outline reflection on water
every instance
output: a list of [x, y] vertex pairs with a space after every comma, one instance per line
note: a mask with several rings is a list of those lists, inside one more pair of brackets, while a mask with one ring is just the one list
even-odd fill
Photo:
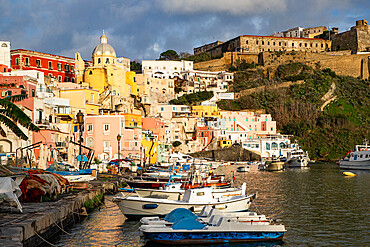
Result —
[[[291, 169], [281, 172], [256, 172], [235, 173], [237, 183], [246, 182], [249, 194], [258, 191], [258, 195], [250, 210], [265, 214], [271, 218], [278, 219], [286, 226], [287, 232], [282, 243], [276, 243], [239, 244], [230, 246], [330, 246], [370, 246], [370, 172], [357, 172], [357, 177], [345, 177], [335, 164], [316, 164], [311, 165], [308, 169]], [[124, 218], [116, 205], [106, 199], [107, 207], [95, 212], [85, 221], [69, 230], [72, 235], [64, 234], [56, 245], [61, 246], [142, 246], [138, 230], [139, 226], [137, 221], [124, 222]], [[225, 174], [231, 175], [234, 168], [226, 167]]]

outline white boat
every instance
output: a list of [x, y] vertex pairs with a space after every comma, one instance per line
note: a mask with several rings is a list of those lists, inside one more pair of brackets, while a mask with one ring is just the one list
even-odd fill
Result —
[[281, 241], [286, 231], [284, 225], [273, 224], [273, 222], [268, 221], [264, 215], [258, 215], [252, 212], [236, 213], [227, 213], [221, 212], [211, 213], [206, 217], [196, 216], [185, 210], [177, 209], [168, 214], [163, 220], [143, 218], [140, 222], [144, 224], [139, 228], [142, 236], [146, 241], [164, 244], [204, 244], [208, 243], [215, 244], [229, 243], [252, 242], [277, 241]]
[[308, 154], [301, 149], [297, 149], [288, 153], [287, 160], [287, 165], [289, 168], [300, 167], [306, 167], [308, 164], [309, 159]]
[[249, 166], [241, 166], [237, 167], [237, 172], [248, 172], [249, 170]]
[[340, 161], [339, 159], [339, 165], [341, 169], [345, 169], [364, 170], [370, 170], [370, 145], [369, 147], [368, 142], [365, 138], [365, 141], [363, 145], [356, 145], [355, 150], [353, 151], [348, 152]]
[[[145, 198], [158, 198], [172, 200], [181, 200], [186, 190], [182, 189], [181, 187], [182, 183], [170, 183], [165, 185], [164, 189], [152, 189], [138, 188], [134, 188], [134, 190], [140, 197]], [[229, 197], [243, 195], [245, 195], [246, 187], [246, 183], [243, 183], [242, 187], [240, 188], [224, 188], [220, 189], [212, 188], [212, 195], [214, 198]]]
[[245, 211], [249, 209], [251, 203], [256, 196], [255, 194], [251, 195], [241, 195], [229, 197], [213, 198], [212, 188], [208, 187], [204, 187], [202, 188], [195, 188], [186, 190], [182, 200], [174, 200], [151, 198], [146, 198], [131, 196], [127, 197], [121, 196], [114, 197], [112, 201], [116, 202], [123, 214], [128, 218], [135, 218], [147, 216], [163, 216], [169, 213], [176, 208], [185, 208], [197, 213], [201, 211], [204, 206], [210, 206], [228, 212]]

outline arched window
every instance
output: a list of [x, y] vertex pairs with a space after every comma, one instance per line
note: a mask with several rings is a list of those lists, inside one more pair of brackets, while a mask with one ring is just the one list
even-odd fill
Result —
[[266, 143], [266, 150], [270, 150], [270, 144], [268, 143]]
[[7, 47], [7, 45], [8, 44], [4, 43], [0, 46], [3, 47]]
[[92, 75], [93, 74], [91, 70], [90, 69], [89, 75]]
[[272, 148], [272, 150], [277, 150], [278, 148], [278, 144], [275, 142], [273, 142], [271, 146]]
[[101, 62], [101, 58], [97, 58], [99, 59], [97, 61], [99, 65]]
[[283, 149], [281, 148], [286, 148], [286, 144], [283, 142], [280, 143], [280, 148]]
[[109, 58], [106, 58], [106, 64], [109, 64], [110, 63]]

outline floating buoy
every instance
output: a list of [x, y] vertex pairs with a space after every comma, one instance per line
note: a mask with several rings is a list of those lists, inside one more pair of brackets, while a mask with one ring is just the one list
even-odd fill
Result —
[[343, 172], [343, 175], [348, 176], [357, 176], [357, 174], [350, 172]]

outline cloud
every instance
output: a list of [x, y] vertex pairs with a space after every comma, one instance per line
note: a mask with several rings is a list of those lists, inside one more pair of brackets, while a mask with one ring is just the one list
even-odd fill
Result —
[[162, 7], [164, 11], [171, 13], [205, 13], [209, 12], [214, 13], [227, 13], [233, 15], [239, 15], [251, 13], [274, 12], [281, 12], [286, 10], [286, 0], [227, 0], [229, 1], [221, 0], [157, 0], [157, 4]]

